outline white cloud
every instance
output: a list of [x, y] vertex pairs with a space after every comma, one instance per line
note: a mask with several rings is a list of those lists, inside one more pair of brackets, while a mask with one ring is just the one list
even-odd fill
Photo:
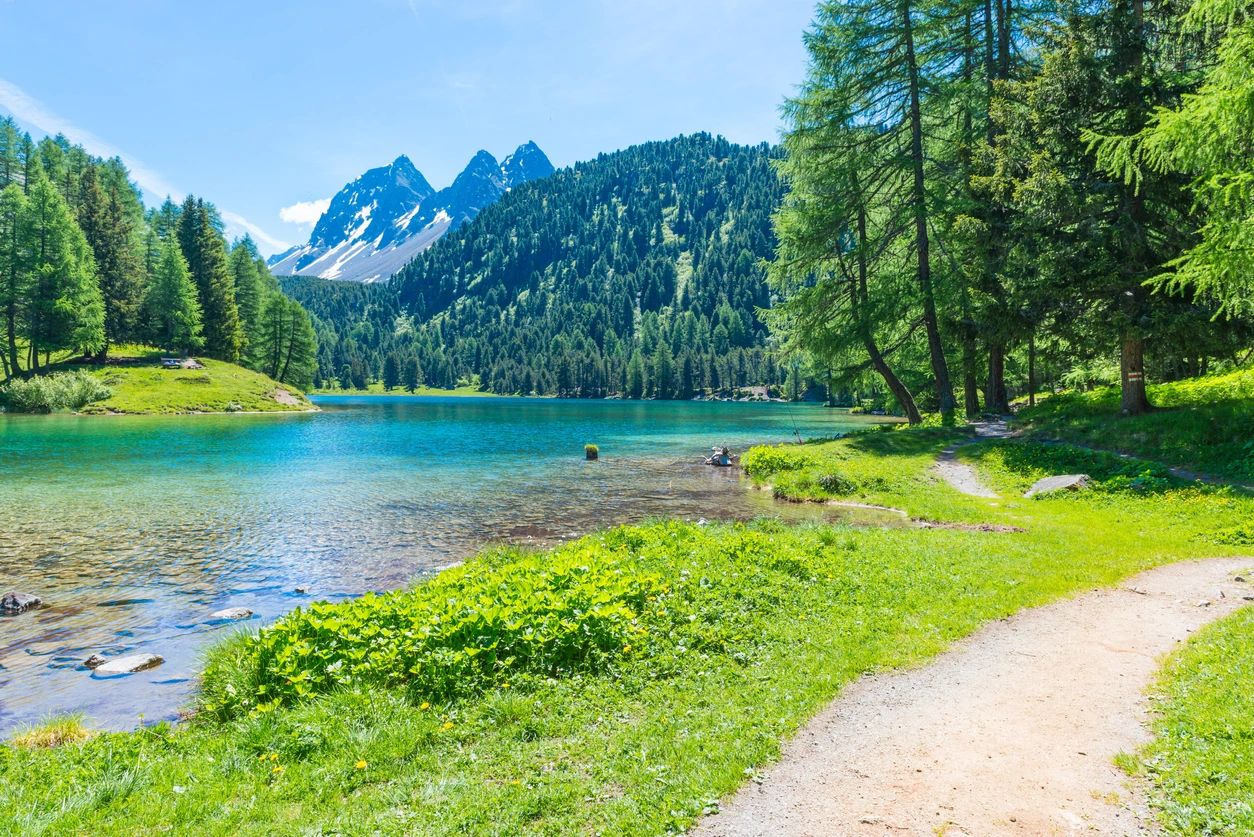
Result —
[[[21, 122], [50, 135], [63, 134], [70, 142], [80, 145], [92, 155], [104, 158], [121, 158], [129, 171], [131, 178], [147, 195], [150, 200], [157, 202], [169, 197], [176, 201], [182, 200], [186, 194], [139, 161], [102, 139], [55, 114], [14, 84], [0, 78], [0, 105]], [[227, 225], [228, 237], [236, 237], [247, 231], [264, 249], [279, 250], [288, 249], [289, 244], [272, 236], [239, 214], [225, 210], [219, 211]]]
[[220, 210], [222, 218], [226, 225], [227, 239], [242, 237], [242, 232], [247, 233], [258, 242], [263, 253], [267, 250], [274, 252], [285, 250], [291, 247], [290, 243], [271, 235], [239, 214], [230, 211]]
[[168, 196], [180, 201], [184, 195], [159, 175], [90, 132], [78, 127], [49, 111], [39, 102], [11, 83], [0, 78], [0, 104], [19, 120], [50, 135], [62, 134], [73, 143], [83, 146], [90, 154], [104, 158], [121, 157], [135, 182], [154, 199], [160, 200]]
[[279, 217], [283, 222], [305, 225], [314, 225], [330, 205], [331, 198], [324, 198], [311, 201], [301, 201], [289, 206], [283, 207], [279, 210]]

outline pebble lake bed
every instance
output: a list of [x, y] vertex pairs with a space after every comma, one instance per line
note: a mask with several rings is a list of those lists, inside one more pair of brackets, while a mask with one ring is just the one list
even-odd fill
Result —
[[[254, 629], [303, 604], [405, 586], [494, 542], [548, 545], [612, 525], [658, 517], [723, 519], [774, 516], [790, 519], [872, 517], [874, 512], [784, 504], [743, 484], [736, 470], [702, 465], [710, 447], [835, 436], [878, 420], [811, 405], [708, 402], [567, 401], [535, 399], [317, 397], [320, 413], [262, 416], [121, 417], [0, 417], [0, 588], [41, 598], [40, 605], [0, 619], [0, 733], [56, 716], [82, 712], [91, 725], [120, 729], [175, 717], [194, 689], [204, 650], [241, 626]], [[94, 654], [108, 665], [136, 655], [146, 664], [133, 673], [88, 666]], [[599, 461], [585, 461], [584, 444], [599, 445]]]

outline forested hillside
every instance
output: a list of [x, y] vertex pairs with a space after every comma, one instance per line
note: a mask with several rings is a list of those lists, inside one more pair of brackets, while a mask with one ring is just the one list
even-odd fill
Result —
[[97, 159], [59, 135], [35, 142], [10, 119], [0, 119], [0, 325], [4, 350], [0, 355], [0, 380], [45, 373], [54, 362], [76, 356], [102, 364], [108, 361], [110, 346], [140, 343], [183, 354], [194, 352], [249, 367], [304, 390], [312, 384], [316, 346], [308, 314], [282, 292], [249, 238], [227, 245], [221, 219], [211, 203], [189, 196], [180, 207], [168, 199], [160, 208], [146, 209], [121, 159]]
[[673, 398], [760, 384], [783, 384], [786, 379], [755, 310], [770, 304], [762, 263], [775, 249], [770, 217], [783, 196], [768, 146], [743, 147], [702, 133], [603, 155], [515, 189], [401, 270], [387, 287], [364, 287], [300, 279], [285, 280], [285, 288], [315, 314], [320, 335], [319, 375], [351, 388], [379, 378], [388, 386], [415, 384], [448, 387], [476, 381], [491, 392]]

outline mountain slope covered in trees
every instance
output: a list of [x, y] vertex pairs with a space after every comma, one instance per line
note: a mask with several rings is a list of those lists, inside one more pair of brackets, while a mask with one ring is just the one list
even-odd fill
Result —
[[407, 265], [388, 285], [371, 288], [304, 279], [285, 279], [285, 289], [314, 313], [320, 334], [319, 375], [357, 389], [375, 378], [392, 387], [412, 383], [446, 387], [477, 380], [488, 392], [674, 398], [761, 384], [781, 384], [784, 376], [756, 310], [770, 304], [762, 263], [775, 249], [770, 217], [783, 196], [767, 145], [744, 147], [703, 133], [605, 154], [517, 188]]

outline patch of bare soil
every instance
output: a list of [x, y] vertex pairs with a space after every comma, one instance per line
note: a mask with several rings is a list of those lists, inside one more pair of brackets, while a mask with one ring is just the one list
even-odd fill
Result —
[[271, 394], [273, 399], [278, 403], [287, 406], [301, 406], [300, 402], [292, 393], [285, 389], [281, 388], [276, 388]]
[[915, 523], [920, 528], [957, 530], [964, 531], [973, 531], [995, 533], [1021, 533], [1027, 530], [1023, 528], [1011, 525], [984, 523], [975, 524], [954, 522], [936, 521], [921, 519], [915, 519]]
[[695, 830], [706, 837], [740, 835], [1134, 835], [1154, 833], [1149, 814], [1129, 780], [1111, 762], [1116, 754], [1133, 750], [1148, 739], [1146, 690], [1163, 656], [1201, 626], [1237, 609], [1251, 586], [1231, 579], [1252, 564], [1249, 558], [1179, 563], [1147, 572], [1114, 589], [1098, 590], [992, 623], [922, 668], [866, 677], [851, 686], [787, 744], [782, 759], [757, 782], [751, 782]]

